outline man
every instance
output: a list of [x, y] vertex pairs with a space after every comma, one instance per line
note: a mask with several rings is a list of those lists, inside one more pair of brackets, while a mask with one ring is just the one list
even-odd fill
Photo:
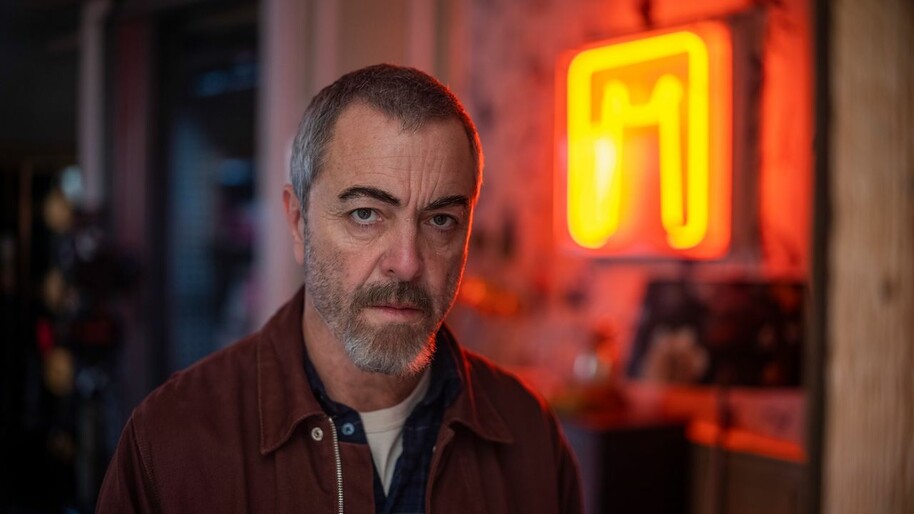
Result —
[[540, 513], [581, 512], [577, 468], [555, 419], [545, 405], [508, 374], [458, 346], [442, 322], [453, 303], [466, 260], [473, 212], [481, 180], [482, 154], [475, 127], [454, 95], [432, 77], [413, 69], [380, 64], [350, 73], [319, 93], [308, 108], [298, 131], [291, 164], [292, 186], [285, 187], [283, 199], [296, 260], [304, 266], [304, 288], [257, 333], [177, 374], [143, 401], [128, 421], [101, 490], [98, 512], [329, 512], [460, 513], [495, 512]]

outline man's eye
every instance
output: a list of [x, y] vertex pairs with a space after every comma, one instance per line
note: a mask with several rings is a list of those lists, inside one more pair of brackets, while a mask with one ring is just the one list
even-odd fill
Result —
[[432, 225], [440, 229], [445, 229], [450, 228], [456, 224], [456, 220], [451, 216], [443, 214], [438, 214], [433, 216], [432, 216], [430, 220]]
[[350, 213], [350, 217], [355, 221], [362, 224], [371, 223], [377, 220], [378, 216], [374, 209], [368, 208], [360, 208], [356, 209]]

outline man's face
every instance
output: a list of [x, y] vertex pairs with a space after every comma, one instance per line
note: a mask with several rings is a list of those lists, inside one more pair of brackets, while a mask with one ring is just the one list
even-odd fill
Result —
[[305, 291], [318, 314], [344, 346], [351, 360], [362, 370], [404, 376], [424, 370], [433, 352], [435, 334], [453, 302], [466, 260], [474, 191], [474, 167], [466, 134], [459, 120], [428, 122], [416, 131], [403, 131], [399, 122], [361, 103], [347, 107], [337, 121], [320, 174], [311, 186], [304, 231]]

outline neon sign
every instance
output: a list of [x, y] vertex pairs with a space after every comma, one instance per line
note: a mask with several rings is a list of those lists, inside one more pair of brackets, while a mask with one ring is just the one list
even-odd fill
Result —
[[575, 53], [563, 69], [558, 118], [565, 121], [564, 132], [559, 132], [560, 166], [556, 216], [560, 237], [573, 246], [599, 255], [709, 259], [722, 256], [729, 246], [731, 221], [731, 112], [732, 94], [730, 34], [727, 25], [710, 21], [677, 30], [658, 32], [604, 43]]

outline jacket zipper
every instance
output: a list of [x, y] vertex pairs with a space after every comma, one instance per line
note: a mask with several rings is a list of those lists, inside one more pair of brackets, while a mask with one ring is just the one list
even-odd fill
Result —
[[340, 451], [337, 430], [334, 422], [332, 418], [328, 416], [327, 418], [329, 422], [331, 430], [335, 463], [336, 467], [335, 469], [336, 473], [338, 497], [338, 514], [344, 514], [344, 504], [343, 481], [342, 467]]

